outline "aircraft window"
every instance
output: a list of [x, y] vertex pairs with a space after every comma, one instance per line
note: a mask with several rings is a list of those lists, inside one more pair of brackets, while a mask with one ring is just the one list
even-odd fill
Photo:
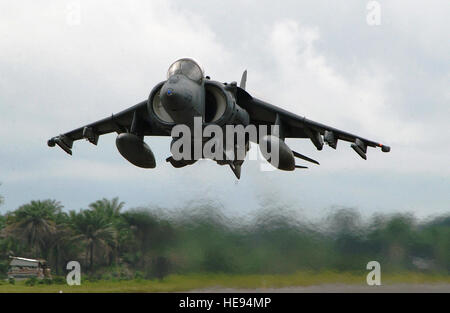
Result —
[[191, 59], [180, 59], [173, 63], [170, 67], [168, 71], [167, 78], [175, 74], [182, 74], [189, 78], [190, 79], [197, 82], [201, 82], [203, 78], [203, 72], [199, 65], [193, 60]]

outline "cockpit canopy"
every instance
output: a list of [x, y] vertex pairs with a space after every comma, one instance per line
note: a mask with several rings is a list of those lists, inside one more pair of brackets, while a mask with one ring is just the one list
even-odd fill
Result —
[[167, 74], [167, 78], [168, 78], [175, 74], [181, 74], [198, 83], [202, 82], [204, 75], [203, 71], [199, 65], [192, 59], [188, 58], [184, 58], [176, 61], [169, 67]]

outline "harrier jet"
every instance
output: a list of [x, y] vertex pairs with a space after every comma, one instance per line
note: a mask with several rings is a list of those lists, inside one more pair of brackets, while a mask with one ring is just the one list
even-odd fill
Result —
[[[243, 73], [239, 86], [236, 82], [224, 83], [210, 79], [193, 59], [183, 58], [175, 62], [169, 67], [166, 80], [159, 83], [153, 88], [147, 100], [143, 101], [116, 114], [52, 138], [48, 142], [48, 146], [52, 147], [56, 144], [69, 154], [72, 154], [73, 141], [84, 139], [95, 145], [98, 143], [99, 135], [117, 132], [116, 145], [121, 155], [134, 165], [143, 168], [154, 168], [156, 164], [152, 150], [144, 141], [144, 136], [172, 136], [171, 148], [180, 138], [172, 133], [176, 126], [183, 125], [192, 130], [197, 119], [202, 129], [212, 125], [224, 129], [229, 126], [254, 126], [260, 129], [265, 126], [273, 130], [276, 125], [277, 132], [269, 131], [266, 135], [253, 138], [246, 136], [243, 145], [244, 154], [249, 150], [249, 141], [253, 141], [260, 145], [264, 144], [270, 151], [271, 147], [277, 147], [278, 157], [277, 163], [273, 162], [270, 152], [262, 154], [272, 165], [281, 170], [291, 171], [297, 168], [307, 168], [296, 164], [295, 158], [318, 164], [317, 161], [290, 149], [284, 142], [285, 138], [308, 138], [318, 150], [322, 150], [324, 143], [335, 150], [339, 140], [350, 142], [353, 149], [360, 157], [366, 160], [367, 147], [380, 147], [382, 152], [389, 152], [391, 147], [305, 118], [253, 97], [246, 89], [247, 71]], [[239, 180], [242, 166], [244, 160], [232, 153], [233, 157], [209, 158], [221, 165], [229, 165]], [[165, 160], [177, 168], [193, 164], [200, 158], [208, 158], [202, 154], [190, 157], [176, 157], [173, 153]], [[207, 139], [203, 132], [200, 141], [203, 146]]]

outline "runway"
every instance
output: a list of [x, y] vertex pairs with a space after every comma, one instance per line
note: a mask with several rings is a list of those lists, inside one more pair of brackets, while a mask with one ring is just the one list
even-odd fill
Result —
[[224, 288], [219, 287], [200, 289], [189, 291], [196, 293], [436, 293], [450, 293], [450, 284], [395, 284], [375, 286], [361, 285], [331, 284], [323, 284], [325, 285], [303, 286], [297, 286], [278, 288], [266, 288], [246, 289]]

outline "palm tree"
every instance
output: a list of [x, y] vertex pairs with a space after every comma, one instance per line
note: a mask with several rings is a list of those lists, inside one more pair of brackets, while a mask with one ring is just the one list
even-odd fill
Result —
[[119, 245], [121, 242], [120, 238], [122, 237], [123, 221], [121, 218], [121, 210], [124, 206], [125, 202], [120, 202], [118, 196], [110, 200], [105, 198], [90, 204], [89, 207], [92, 210], [104, 216], [112, 225], [117, 231], [117, 240], [114, 241], [114, 245], [110, 247], [110, 252], [108, 258], [108, 263], [109, 265], [116, 261], [117, 264], [120, 247]]
[[42, 257], [47, 258], [50, 247], [50, 239], [55, 233], [56, 229], [55, 218], [56, 214], [61, 212], [62, 206], [60, 203], [54, 200], [47, 200], [39, 201], [33, 201], [20, 207], [12, 213], [7, 214], [6, 226], [4, 230], [6, 234], [14, 236], [28, 245], [36, 256], [40, 254]]
[[120, 212], [123, 207], [125, 203], [123, 202], [119, 202], [119, 201], [118, 197], [116, 197], [111, 200], [104, 198], [102, 200], [98, 200], [95, 202], [90, 204], [89, 207], [94, 211], [96, 211], [102, 214], [112, 222], [115, 219], [120, 215]]
[[114, 244], [116, 237], [116, 232], [112, 224], [101, 212], [93, 210], [85, 210], [78, 213], [71, 211], [70, 213], [71, 227], [74, 232], [74, 240], [82, 241], [86, 246], [85, 263], [88, 264], [87, 260], [89, 259], [89, 270], [93, 270], [94, 257], [96, 252], [98, 253], [103, 250], [107, 252]]
[[80, 246], [77, 241], [74, 237], [74, 233], [70, 225], [69, 215], [65, 212], [61, 212], [57, 214], [55, 219], [56, 225], [55, 233], [51, 238], [49, 244], [52, 248], [51, 253], [53, 260], [50, 268], [54, 268], [57, 275], [60, 273], [60, 269], [64, 268], [64, 265], [67, 261], [76, 259], [77, 255], [79, 255], [80, 250]]

